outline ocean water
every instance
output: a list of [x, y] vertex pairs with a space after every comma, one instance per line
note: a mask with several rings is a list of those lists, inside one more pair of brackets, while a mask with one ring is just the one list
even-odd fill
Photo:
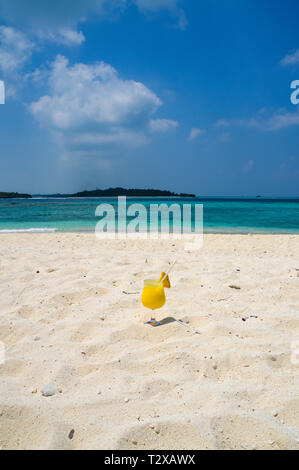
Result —
[[[204, 233], [299, 233], [299, 198], [270, 199], [256, 198], [252, 199], [244, 198], [196, 198], [192, 199], [166, 198], [127, 198], [127, 206], [137, 203], [142, 204], [148, 209], [150, 204], [179, 204], [182, 208], [182, 204], [203, 204]], [[93, 232], [100, 217], [95, 217], [95, 211], [98, 205], [104, 203], [113, 205], [117, 216], [117, 198], [33, 198], [31, 199], [0, 199], [0, 233], [19, 232]], [[192, 222], [194, 225], [194, 214], [192, 210]]]

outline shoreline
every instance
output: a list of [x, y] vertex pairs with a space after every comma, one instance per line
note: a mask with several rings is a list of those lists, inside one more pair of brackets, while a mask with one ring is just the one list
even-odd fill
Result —
[[[0, 229], [0, 235], [19, 234], [30, 234], [42, 235], [59, 234], [92, 234], [96, 235], [95, 230], [85, 230], [71, 231], [54, 229], [50, 228], [46, 229], [40, 228], [34, 228], [30, 229]], [[241, 232], [233, 231], [235, 232], [223, 231], [207, 231], [203, 230], [203, 235], [251, 235], [273, 235], [290, 236], [299, 235], [299, 231], [283, 231], [247, 231]], [[183, 237], [196, 236], [196, 234], [192, 233], [190, 234], [184, 234], [182, 238], [183, 241]], [[118, 232], [122, 234], [128, 232]], [[152, 232], [155, 233], [162, 233], [160, 232]], [[148, 234], [151, 232], [145, 232]], [[136, 231], [136, 236], [138, 233]]]

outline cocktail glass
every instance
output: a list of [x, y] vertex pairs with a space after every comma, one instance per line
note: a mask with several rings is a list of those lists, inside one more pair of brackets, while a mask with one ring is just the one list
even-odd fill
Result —
[[[144, 286], [141, 299], [144, 306], [152, 310], [155, 310], [163, 307], [166, 301], [165, 291], [164, 290], [164, 286], [162, 282], [157, 280], [148, 279], [144, 281]], [[147, 323], [153, 326], [157, 326], [161, 323], [153, 319], [151, 315], [151, 320]]]

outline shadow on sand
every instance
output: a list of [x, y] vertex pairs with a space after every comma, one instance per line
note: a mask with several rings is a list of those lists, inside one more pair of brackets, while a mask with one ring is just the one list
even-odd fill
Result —
[[173, 318], [175, 317], [165, 317], [165, 318], [159, 321], [158, 321], [153, 318], [149, 321], [145, 323], [151, 326], [155, 327], [167, 325], [167, 324], [175, 322], [184, 327], [185, 327], [188, 332], [192, 332], [198, 334], [200, 334], [200, 331], [191, 327], [191, 326], [183, 321], [184, 320]]

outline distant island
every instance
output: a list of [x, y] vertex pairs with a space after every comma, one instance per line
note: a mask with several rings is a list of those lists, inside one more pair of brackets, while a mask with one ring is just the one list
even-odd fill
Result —
[[115, 188], [111, 188], [103, 190], [97, 189], [96, 190], [79, 192], [70, 196], [73, 197], [115, 197], [119, 196], [140, 197], [183, 197], [194, 198], [195, 196], [194, 194], [178, 193], [180, 194], [165, 190], [145, 189], [126, 189], [119, 187]]
[[102, 190], [100, 189], [92, 190], [88, 191], [88, 190], [83, 191], [72, 194], [63, 194], [59, 193], [55, 194], [37, 194], [33, 196], [36, 197], [61, 198], [80, 197], [84, 198], [93, 197], [115, 197], [119, 196], [138, 197], [170, 197], [193, 198], [197, 197], [193, 194], [177, 193], [165, 190], [147, 189], [126, 189], [119, 187], [115, 188], [110, 188]]
[[24, 194], [12, 192], [0, 192], [0, 198], [32, 198], [32, 196], [28, 194]]
[[197, 197], [193, 194], [183, 193], [177, 193], [165, 190], [149, 189], [127, 189], [119, 187], [114, 188], [110, 188], [102, 190], [100, 189], [92, 190], [88, 191], [88, 190], [83, 191], [72, 194], [63, 194], [59, 193], [53, 194], [37, 194], [33, 195], [14, 192], [0, 192], [0, 198], [30, 198], [34, 197], [53, 198], [69, 198], [76, 197], [80, 198], [97, 197], [116, 197], [120, 196], [137, 197], [170, 197], [189, 198], [193, 198]]

